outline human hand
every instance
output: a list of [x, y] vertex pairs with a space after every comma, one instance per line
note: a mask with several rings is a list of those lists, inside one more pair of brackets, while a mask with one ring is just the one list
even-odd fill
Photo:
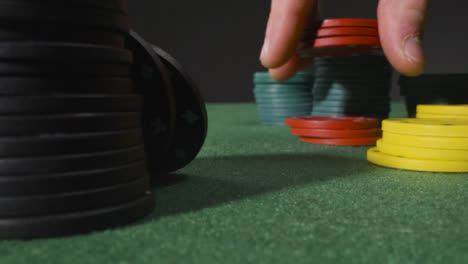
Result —
[[[383, 51], [394, 68], [402, 74], [409, 76], [416, 76], [422, 73], [425, 67], [425, 58], [422, 41], [425, 21], [430, 0], [380, 0], [377, 13], [379, 26], [379, 34]], [[319, 17], [318, 0], [272, 0], [270, 13], [266, 31], [266, 35], [260, 58], [263, 65], [270, 70], [272, 77], [278, 80], [284, 80], [290, 78], [299, 70], [311, 62], [310, 58], [301, 58], [296, 55], [296, 49], [308, 20]]]

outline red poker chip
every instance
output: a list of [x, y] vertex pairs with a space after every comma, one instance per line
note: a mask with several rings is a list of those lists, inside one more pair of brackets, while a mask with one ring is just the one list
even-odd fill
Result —
[[298, 128], [304, 128], [327, 129], [357, 129], [380, 128], [380, 120], [376, 118], [360, 117], [339, 117], [311, 116], [306, 117], [290, 117], [286, 119], [286, 124], [291, 127]]
[[358, 27], [368, 27], [377, 28], [378, 24], [377, 20], [373, 19], [350, 18], [338, 18], [336, 19], [326, 19], [322, 21], [321, 26], [322, 28], [335, 27], [343, 27], [347, 26]]
[[376, 145], [376, 141], [380, 139], [380, 137], [373, 137], [351, 138], [336, 138], [332, 139], [328, 138], [324, 138], [304, 137], [299, 137], [300, 141], [308, 143], [326, 145], [352, 146], [371, 146]]
[[320, 38], [326, 37], [339, 36], [371, 36], [378, 37], [378, 31], [376, 28], [356, 27], [337, 27], [333, 28], [322, 28], [318, 30], [316, 36]]
[[317, 38], [312, 41], [310, 40], [302, 40], [297, 50], [297, 54], [302, 57], [333, 56], [340, 56], [355, 55], [366, 54], [374, 52], [381, 52], [380, 39], [376, 36], [340, 36], [338, 37], [331, 37]]
[[299, 128], [295, 128], [291, 128], [291, 133], [298, 136], [304, 137], [327, 138], [352, 138], [375, 137], [381, 137], [382, 133], [381, 129], [377, 128], [363, 129], [321, 129]]

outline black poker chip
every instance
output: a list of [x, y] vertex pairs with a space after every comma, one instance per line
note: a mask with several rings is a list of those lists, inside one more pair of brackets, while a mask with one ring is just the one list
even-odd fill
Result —
[[0, 41], [7, 42], [21, 41], [68, 42], [102, 45], [112, 46], [122, 48], [125, 46], [125, 41], [126, 35], [124, 32], [107, 29], [103, 29], [90, 27], [83, 27], [71, 25], [65, 28], [61, 25], [51, 24], [53, 25], [44, 25], [40, 23], [15, 23], [13, 24], [5, 24], [0, 27]]
[[43, 77], [36, 77], [0, 76], [0, 95], [13, 95], [17, 96], [26, 95], [56, 95], [79, 94], [127, 94], [132, 93], [134, 88], [132, 80], [128, 78], [117, 78], [105, 77], [101, 78], [83, 77], [72, 77], [68, 78], [61, 76], [57, 76], [49, 78]]
[[166, 68], [149, 43], [148, 43], [135, 32], [131, 30], [127, 42], [127, 48], [133, 51], [134, 61], [131, 67], [132, 76], [135, 86], [135, 90], [143, 96], [143, 121], [145, 148], [147, 155], [148, 167], [151, 177], [155, 179], [159, 176], [161, 172], [167, 172], [166, 166], [167, 154], [171, 148], [175, 131], [176, 103], [174, 96], [174, 88]]
[[125, 49], [99, 45], [60, 42], [49, 42], [32, 41], [28, 42], [0, 42], [0, 60], [17, 61], [24, 61], [31, 62], [31, 60], [36, 61], [44, 61], [50, 63], [58, 61], [73, 63], [85, 63], [85, 62], [117, 64], [128, 64], [132, 63], [132, 54], [129, 50]]
[[58, 134], [34, 136], [33, 137], [27, 136], [0, 137], [0, 158], [3, 157], [9, 158], [14, 157], [49, 156], [53, 156], [69, 154], [73, 154], [101, 152], [133, 147], [138, 145], [143, 144], [143, 131], [139, 128], [126, 130], [94, 133], [70, 134]]
[[[59, 0], [42, 0], [40, 4], [47, 5], [57, 7], [65, 9], [66, 8], [74, 7], [78, 6], [95, 8], [99, 8], [126, 13], [128, 12], [128, 0], [69, 0], [65, 1]], [[24, 3], [29, 4], [37, 2], [37, 0], [2, 0], [2, 2]]]
[[21, 196], [44, 195], [72, 192], [94, 189], [103, 188], [114, 185], [122, 184], [143, 176], [147, 176], [147, 169], [145, 161], [141, 161], [119, 166], [103, 169], [87, 170], [83, 170], [65, 173], [47, 174], [33, 174], [25, 176], [14, 175], [6, 176], [0, 176], [0, 197], [11, 196]]
[[142, 105], [142, 99], [140, 95], [134, 94], [127, 94], [125, 95], [62, 95], [40, 96], [0, 96], [0, 114], [27, 114], [60, 113], [78, 113], [101, 112], [136, 112], [141, 111]]
[[196, 84], [178, 62], [169, 54], [157, 46], [153, 46], [153, 50], [156, 52], [167, 69], [174, 88], [176, 104], [176, 118], [174, 139], [171, 144], [170, 151], [164, 155], [163, 170], [170, 172], [183, 168], [191, 162], [197, 155], [200, 151], [204, 143], [207, 133], [207, 129], [208, 119], [205, 104]]
[[94, 210], [74, 212], [65, 214], [59, 214], [36, 216], [9, 218], [0, 218], [0, 238], [29, 238], [52, 237], [70, 235], [112, 228], [134, 222], [142, 218], [150, 213], [154, 209], [155, 203], [152, 193], [148, 191], [139, 198], [116, 206], [102, 208]]
[[26, 22], [45, 22], [64, 25], [68, 24], [75, 25], [82, 25], [119, 30], [123, 32], [128, 32], [129, 28], [129, 24], [127, 15], [120, 12], [114, 12], [111, 10], [95, 8], [80, 5], [70, 6], [48, 5], [38, 1], [0, 1], [0, 20], [3, 23]]
[[62, 76], [68, 76], [73, 77], [77, 76], [90, 77], [113, 77], [130, 78], [130, 69], [129, 65], [121, 64], [111, 64], [89, 63], [82, 63], [72, 64], [55, 62], [57, 63], [51, 63], [43, 62], [39, 63], [35, 62], [26, 62], [22, 61], [20, 62], [0, 62], [0, 76], [19, 76], [23, 75], [32, 76], [49, 76], [53, 77], [58, 75]]
[[126, 113], [85, 113], [67, 114], [45, 115], [6, 115], [0, 116], [0, 136], [26, 136], [49, 135], [53, 135], [71, 133], [100, 132], [137, 128], [141, 127], [141, 112], [128, 112]]
[[101, 169], [128, 164], [133, 162], [145, 160], [144, 149], [142, 145], [134, 147], [103, 152], [79, 154], [75, 154], [56, 156], [51, 156], [11, 158], [0, 158], [0, 176], [5, 175], [22, 175], [52, 173], [72, 172], [73, 171], [84, 170]]
[[73, 212], [87, 210], [99, 209], [104, 207], [113, 206], [133, 200], [137, 198], [149, 190], [149, 177], [139, 177], [141, 178], [129, 182], [103, 188], [74, 192], [45, 195], [27, 196], [20, 196], [0, 197], [0, 217], [16, 217]]

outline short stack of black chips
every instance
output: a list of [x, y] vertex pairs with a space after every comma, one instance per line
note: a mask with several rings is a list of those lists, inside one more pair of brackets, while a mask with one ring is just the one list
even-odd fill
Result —
[[416, 77], [411, 77], [401, 76], [399, 82], [401, 95], [405, 97], [407, 111], [409, 117], [416, 117], [416, 109], [418, 104], [434, 104], [438, 105], [457, 104], [468, 104], [468, 89], [465, 89], [463, 85], [468, 82], [468, 74], [426, 74]]
[[133, 53], [124, 46], [129, 31], [126, 0], [71, 0], [67, 1], [51, 0], [0, 0], [0, 238], [26, 238], [60, 236], [93, 231], [122, 225], [138, 220], [152, 211], [154, 204], [148, 177], [143, 137], [142, 114], [143, 100], [141, 95], [135, 92], [130, 67], [133, 62]]

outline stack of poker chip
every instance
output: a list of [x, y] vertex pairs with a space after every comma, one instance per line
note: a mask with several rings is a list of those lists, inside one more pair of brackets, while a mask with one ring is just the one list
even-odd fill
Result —
[[314, 59], [315, 65], [315, 78], [312, 90], [313, 96], [313, 108], [311, 114], [313, 116], [350, 116], [373, 117], [381, 119], [385, 119], [389, 117], [391, 99], [390, 97], [392, 68], [384, 56], [372, 55], [363, 55], [361, 56], [329, 57], [319, 57]]
[[141, 120], [142, 98], [134, 92], [130, 72], [132, 53], [125, 48], [125, 40], [128, 30], [125, 0], [92, 1], [61, 1], [55, 0], [33, 1], [0, 0], [0, 238], [23, 238], [60, 236], [92, 231], [121, 225], [136, 221], [152, 211], [154, 204], [146, 168]]
[[368, 151], [367, 157], [370, 162], [381, 166], [407, 170], [442, 172], [468, 172], [468, 119], [426, 119], [408, 118], [406, 119], [390, 119], [382, 121], [383, 138], [377, 142], [377, 146]]
[[416, 117], [419, 118], [446, 119], [468, 119], [468, 105], [417, 105], [417, 113]]
[[417, 77], [409, 77], [401, 76], [399, 82], [401, 95], [405, 97], [407, 112], [408, 110], [408, 117], [416, 117], [416, 107], [420, 104], [438, 105], [457, 104], [468, 104], [468, 89], [460, 88], [460, 85], [468, 82], [468, 74], [425, 74]]
[[285, 117], [308, 115], [312, 108], [312, 99], [311, 88], [314, 78], [313, 73], [307, 72], [300, 72], [290, 79], [286, 81], [277, 81], [271, 78], [269, 72], [258, 72], [254, 74], [254, 83], [255, 87], [253, 91], [255, 98], [259, 118], [265, 125], [274, 125], [285, 126]]
[[291, 117], [286, 119], [286, 123], [291, 127], [291, 134], [299, 136], [299, 141], [315, 144], [348, 146], [364, 146], [375, 145], [376, 141], [381, 138], [380, 120], [375, 118], [353, 117]]

